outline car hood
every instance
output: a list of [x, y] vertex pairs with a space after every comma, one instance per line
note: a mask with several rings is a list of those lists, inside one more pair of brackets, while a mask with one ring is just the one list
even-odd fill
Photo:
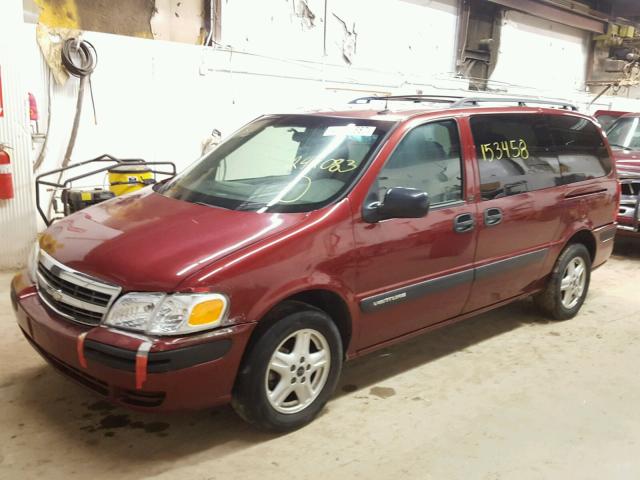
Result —
[[303, 221], [307, 214], [284, 214], [235, 211], [195, 204], [166, 197], [148, 188], [138, 193], [117, 198], [83, 210], [56, 222], [45, 231], [40, 240], [42, 249], [63, 264], [83, 273], [120, 285], [126, 290], [157, 291], [172, 291], [189, 275], [239, 249], [290, 228]]
[[628, 176], [640, 176], [640, 151], [625, 150], [619, 149], [614, 149], [613, 153], [616, 164], [616, 168], [619, 176], [623, 177]]

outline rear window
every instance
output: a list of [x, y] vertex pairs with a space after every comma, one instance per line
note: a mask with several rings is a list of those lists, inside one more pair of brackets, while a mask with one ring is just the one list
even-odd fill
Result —
[[606, 175], [611, 169], [611, 161], [598, 128], [591, 122], [583, 118], [565, 115], [507, 114], [473, 116], [470, 121], [475, 144], [480, 176], [481, 196], [486, 200], [547, 188]]

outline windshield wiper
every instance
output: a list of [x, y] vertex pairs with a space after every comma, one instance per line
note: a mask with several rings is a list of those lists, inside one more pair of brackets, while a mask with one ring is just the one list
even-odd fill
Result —
[[242, 204], [235, 208], [235, 210], [240, 211], [252, 210], [256, 210], [266, 205], [265, 203], [261, 202], [243, 202]]
[[213, 205], [208, 203], [196, 201], [197, 202], [192, 202], [195, 204], [204, 206], [209, 207], [215, 208], [216, 206]]

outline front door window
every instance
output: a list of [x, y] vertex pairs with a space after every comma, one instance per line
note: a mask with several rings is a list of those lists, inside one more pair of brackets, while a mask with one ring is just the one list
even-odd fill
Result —
[[378, 198], [382, 200], [387, 190], [393, 187], [406, 187], [413, 188], [429, 193], [431, 206], [462, 200], [462, 183], [460, 149], [456, 123], [452, 120], [446, 120], [422, 125], [415, 128], [404, 137], [387, 162], [380, 173], [375, 187]]

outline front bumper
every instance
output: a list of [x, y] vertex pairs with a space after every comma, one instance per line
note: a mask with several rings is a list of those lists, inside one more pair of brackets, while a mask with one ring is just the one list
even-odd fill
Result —
[[[241, 324], [206, 333], [180, 337], [152, 337], [124, 332], [102, 326], [92, 327], [74, 323], [56, 314], [42, 303], [35, 288], [27, 278], [26, 273], [19, 273], [12, 281], [11, 298], [19, 326], [28, 341], [55, 368], [84, 386], [105, 397], [114, 403], [141, 410], [164, 411], [205, 408], [226, 403], [230, 400], [234, 382], [247, 342], [255, 324]], [[150, 343], [150, 350], [144, 358], [144, 363], [139, 361], [140, 346]]]

